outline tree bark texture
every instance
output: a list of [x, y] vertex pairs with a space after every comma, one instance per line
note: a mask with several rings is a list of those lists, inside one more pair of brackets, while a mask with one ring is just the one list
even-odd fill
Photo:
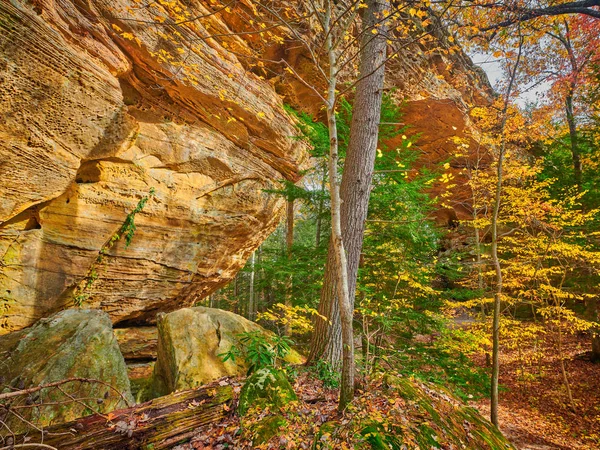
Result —
[[[342, 235], [348, 263], [348, 287], [350, 303], [353, 311], [354, 305], [357, 275], [362, 246], [377, 147], [385, 68], [386, 52], [385, 23], [378, 27], [376, 36], [369, 31], [379, 21], [384, 10], [389, 9], [389, 2], [385, 0], [369, 0], [367, 9], [363, 19], [363, 35], [359, 77], [354, 101], [349, 143], [346, 156], [340, 191], [341, 202], [341, 221]], [[334, 237], [330, 241], [324, 283], [319, 306], [319, 314], [328, 318], [328, 322], [317, 316], [315, 320], [315, 329], [307, 364], [321, 359], [334, 364], [339, 363], [342, 357], [340, 314], [338, 306], [336, 278], [330, 273], [336, 261], [333, 249]]]
[[227, 416], [233, 397], [232, 387], [215, 384], [192, 390], [178, 392], [129, 408], [115, 411], [106, 416], [97, 414], [81, 418], [68, 423], [55, 425], [45, 429], [43, 439], [39, 431], [33, 430], [25, 436], [14, 436], [14, 444], [42, 442], [47, 445], [63, 450], [91, 450], [166, 449], [170, 448], [193, 437], [198, 427], [217, 421]]
[[256, 310], [257, 310], [255, 302], [254, 284], [255, 278], [255, 264], [256, 254], [252, 253], [250, 261], [251, 263], [251, 269], [249, 283], [248, 306], [248, 319], [252, 321], [256, 320]]

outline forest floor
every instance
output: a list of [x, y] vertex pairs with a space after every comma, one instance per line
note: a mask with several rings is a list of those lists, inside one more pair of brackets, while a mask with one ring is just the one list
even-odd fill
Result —
[[[564, 340], [564, 357], [576, 409], [575, 413], [570, 409], [560, 367], [560, 360], [550, 338], [539, 350], [538, 355], [542, 355], [541, 361], [533, 359], [534, 363], [521, 365], [519, 361], [519, 351], [504, 349], [501, 355], [500, 427], [505, 436], [520, 450], [600, 450], [600, 366], [582, 357], [589, 346], [589, 337], [567, 336]], [[275, 443], [271, 442], [268, 448], [311, 448], [311, 439], [306, 439], [307, 435], [312, 434], [320, 425], [330, 421], [349, 422], [336, 411], [337, 390], [327, 389], [310, 374], [301, 371], [294, 387], [300, 399], [299, 413], [306, 416], [302, 427], [294, 429], [297, 425], [286, 428]], [[256, 448], [240, 433], [243, 428], [237, 414], [231, 414], [228, 418], [199, 430], [189, 443], [177, 446], [175, 450], [199, 450], [233, 448]], [[374, 391], [368, 394], [370, 409], [380, 409], [378, 403], [386, 403], [385, 397], [379, 392]], [[485, 417], [489, 417], [489, 403], [486, 399], [471, 402]], [[484, 366], [486, 358], [482, 355], [474, 359], [476, 364]], [[242, 380], [231, 383], [238, 395]], [[525, 358], [533, 356], [522, 348], [520, 355]]]
[[[500, 428], [507, 438], [520, 450], [595, 450], [600, 448], [600, 364], [592, 363], [583, 356], [590, 346], [588, 337], [580, 336], [567, 336], [564, 343], [565, 363], [576, 409], [575, 412], [571, 411], [560, 367], [560, 360], [550, 339], [544, 345], [542, 362], [525, 366], [525, 377], [521, 375], [522, 371], [518, 349], [502, 351], [500, 364], [500, 381], [501, 387], [499, 413]], [[489, 401], [483, 400], [473, 403], [485, 417], [489, 417]], [[485, 358], [476, 358], [476, 364], [485, 365]]]

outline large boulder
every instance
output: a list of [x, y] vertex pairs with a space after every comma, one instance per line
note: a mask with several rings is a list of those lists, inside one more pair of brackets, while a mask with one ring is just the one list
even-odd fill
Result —
[[[49, 318], [41, 320], [32, 327], [0, 337], [0, 374], [5, 392], [17, 389], [25, 389], [72, 378], [84, 378], [89, 381], [71, 382], [55, 388], [48, 388], [28, 396], [19, 397], [13, 400], [11, 406], [20, 406], [19, 413], [27, 420], [39, 426], [68, 421], [95, 412], [108, 412], [133, 402], [126, 367], [113, 332], [110, 318], [104, 311], [69, 309], [58, 313]], [[8, 424], [14, 433], [27, 427], [25, 422], [0, 409], [0, 419]]]
[[[154, 395], [165, 395], [174, 391], [198, 387], [225, 376], [245, 375], [249, 367], [242, 358], [231, 359], [224, 361], [221, 355], [229, 351], [234, 345], [239, 346], [237, 336], [241, 333], [259, 331], [270, 334], [257, 324], [231, 312], [206, 307], [182, 308], [172, 313], [158, 315], [158, 357], [154, 369]], [[301, 363], [303, 358], [293, 350], [285, 359], [292, 363]]]

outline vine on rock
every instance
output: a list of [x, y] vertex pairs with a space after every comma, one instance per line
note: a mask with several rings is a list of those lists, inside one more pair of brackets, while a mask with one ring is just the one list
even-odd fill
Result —
[[136, 214], [142, 211], [147, 203], [155, 194], [155, 190], [153, 186], [149, 191], [148, 195], [144, 196], [138, 203], [134, 209], [127, 215], [123, 223], [117, 232], [113, 234], [107, 242], [100, 248], [98, 256], [94, 261], [85, 277], [78, 283], [73, 292], [73, 301], [76, 306], [81, 306], [89, 297], [89, 290], [98, 278], [98, 274], [96, 268], [98, 264], [102, 263], [103, 257], [123, 236], [125, 240], [125, 249], [131, 244], [136, 230], [135, 219]]

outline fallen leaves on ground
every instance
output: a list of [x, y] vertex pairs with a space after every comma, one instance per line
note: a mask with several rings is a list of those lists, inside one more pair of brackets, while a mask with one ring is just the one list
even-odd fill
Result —
[[[177, 446], [175, 450], [267, 449], [341, 449], [402, 448], [410, 449], [435, 448], [460, 448], [478, 450], [490, 448], [489, 443], [493, 443], [494, 448], [508, 448], [504, 439], [472, 409], [440, 387], [418, 381], [409, 377], [398, 377], [387, 374], [371, 381], [361, 388], [352, 404], [343, 414], [337, 411], [337, 390], [328, 389], [307, 370], [302, 369], [293, 386], [300, 399], [281, 408], [251, 410], [245, 417], [240, 418], [233, 407], [227, 419], [199, 429], [188, 443]], [[262, 439], [265, 424], [273, 428], [267, 439]]]
[[[600, 364], [595, 364], [585, 357], [585, 351], [590, 345], [588, 336], [572, 336], [565, 337], [564, 350], [565, 364], [576, 408], [575, 412], [570, 410], [561, 370], [559, 357], [550, 340], [545, 342], [546, 351], [542, 363], [524, 367], [519, 364], [518, 350], [502, 350], [500, 364], [500, 384], [504, 388], [500, 393], [499, 417], [500, 428], [519, 450], [597, 450], [600, 446]], [[472, 403], [485, 417], [489, 417], [489, 401], [484, 400]], [[484, 357], [476, 358], [476, 363], [484, 365]]]

